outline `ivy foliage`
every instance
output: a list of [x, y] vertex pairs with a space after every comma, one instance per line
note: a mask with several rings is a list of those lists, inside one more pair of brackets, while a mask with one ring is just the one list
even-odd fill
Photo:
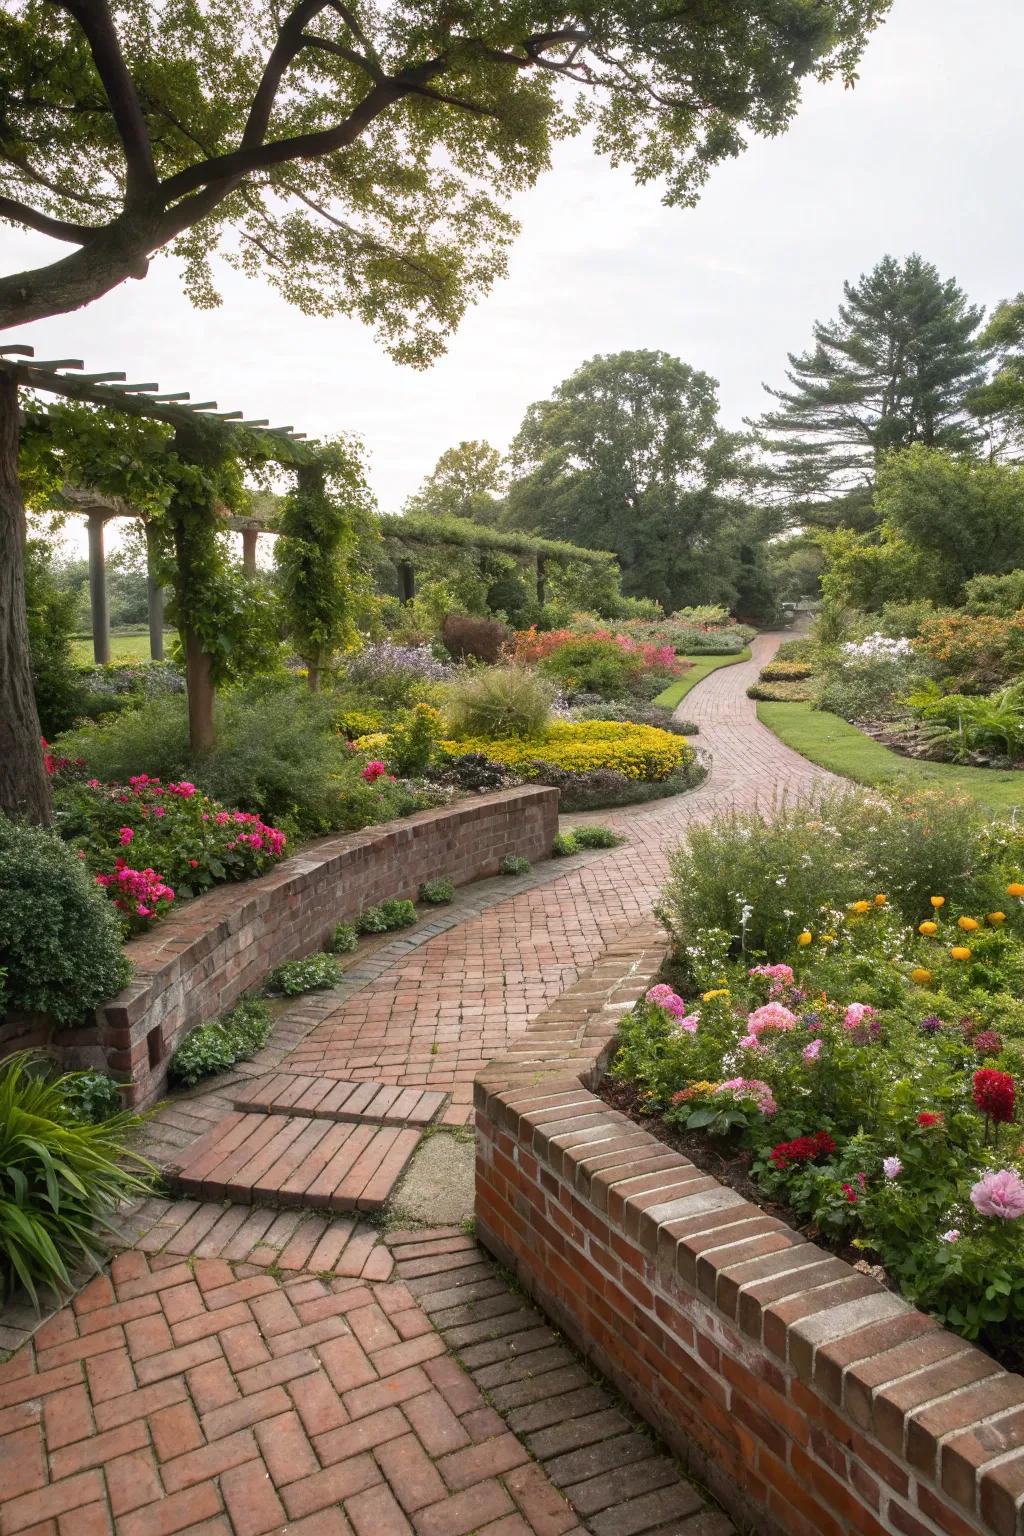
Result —
[[315, 464], [299, 469], [295, 489], [282, 500], [277, 526], [280, 534], [275, 551], [290, 637], [313, 677], [338, 651], [356, 643], [360, 621], [365, 619], [372, 605], [371, 582], [373, 555], [379, 538], [373, 518], [373, 500], [359, 451], [354, 444], [340, 440], [326, 446]]

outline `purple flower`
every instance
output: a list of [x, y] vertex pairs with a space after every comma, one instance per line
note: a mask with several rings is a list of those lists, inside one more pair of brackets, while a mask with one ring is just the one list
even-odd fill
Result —
[[809, 1028], [813, 1028], [820, 1023], [820, 1014], [816, 1012], [809, 1012], [803, 1016], [805, 1025]]
[[890, 1156], [883, 1159], [882, 1167], [886, 1180], [894, 1180], [899, 1177], [903, 1170], [903, 1165], [900, 1159], [895, 1156]]
[[920, 1021], [920, 1030], [926, 1034], [936, 1034], [942, 1029], [942, 1021], [937, 1015], [928, 1015]]
[[1024, 1213], [1024, 1181], [1014, 1169], [987, 1172], [973, 1187], [970, 1192], [971, 1201], [980, 1214], [1004, 1220], [1018, 1220]]
[[410, 679], [429, 681], [441, 681], [453, 675], [454, 668], [448, 663], [438, 660], [427, 646], [404, 646], [384, 641], [366, 647], [348, 662], [348, 673], [353, 682], [371, 685], [386, 677], [404, 674]]
[[808, 1062], [815, 1061], [821, 1053], [823, 1043], [820, 1038], [812, 1041], [803, 1049], [802, 1054], [804, 1060]]

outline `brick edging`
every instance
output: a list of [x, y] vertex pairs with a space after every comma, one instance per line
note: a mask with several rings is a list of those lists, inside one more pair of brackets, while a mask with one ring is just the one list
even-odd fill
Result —
[[260, 984], [274, 966], [323, 947], [337, 923], [352, 920], [363, 908], [390, 897], [415, 898], [422, 881], [445, 875], [458, 886], [495, 873], [505, 854], [520, 854], [533, 861], [548, 857], [558, 826], [558, 791], [547, 787], [527, 786], [468, 798], [369, 828], [312, 842], [258, 879], [220, 885], [175, 911], [152, 930], [125, 945], [136, 974], [125, 990], [96, 1010], [94, 1025], [59, 1032], [44, 1017], [0, 1019], [0, 1057], [26, 1045], [47, 1047], [65, 1066], [99, 1065], [127, 1084], [126, 1101], [136, 1109], [150, 1106], [164, 1090], [169, 1059], [184, 1032], [230, 1007], [243, 993]]
[[649, 922], [631, 931], [477, 1078], [476, 1233], [740, 1520], [750, 1520], [760, 1536], [1022, 1536], [1024, 1529], [1024, 1380], [833, 1255], [819, 1248], [670, 1149], [595, 1095], [622, 1013], [649, 986], [667, 952], [665, 936]]

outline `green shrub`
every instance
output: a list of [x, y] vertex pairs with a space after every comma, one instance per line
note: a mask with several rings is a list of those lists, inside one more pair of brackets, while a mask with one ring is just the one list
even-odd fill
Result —
[[83, 694], [72, 652], [72, 636], [75, 628], [77, 599], [74, 591], [60, 586], [53, 574], [51, 548], [44, 540], [28, 539], [25, 548], [25, 598], [33, 684], [42, 733], [48, 737], [67, 728], [80, 710]]
[[120, 991], [131, 976], [131, 967], [123, 952], [117, 915], [74, 851], [48, 830], [17, 824], [0, 815], [0, 963], [6, 971], [6, 1006], [13, 1009], [46, 1012], [63, 1025], [80, 1024], [87, 1013]]
[[810, 678], [813, 672], [813, 666], [806, 660], [781, 660], [777, 658], [760, 669], [759, 682], [780, 682], [797, 681]]
[[283, 963], [272, 971], [268, 980], [269, 988], [290, 997], [316, 990], [332, 988], [341, 980], [342, 974], [333, 955], [326, 953], [317, 953], [305, 958]]
[[568, 857], [579, 851], [576, 839], [572, 832], [563, 833], [559, 832], [555, 837], [552, 844], [551, 856], [555, 858], [562, 857]]
[[190, 777], [191, 769], [186, 701], [181, 695], [166, 695], [151, 699], [122, 713], [80, 727], [62, 735], [57, 745], [63, 755], [84, 760], [91, 775], [105, 782], [127, 783], [131, 776], [144, 772], [165, 782]]
[[420, 886], [419, 899], [423, 902], [429, 904], [446, 904], [453, 901], [455, 893], [454, 883], [450, 879], [440, 878], [425, 882]]
[[330, 946], [332, 952], [336, 954], [350, 953], [356, 950], [358, 943], [358, 934], [353, 924], [341, 923], [335, 927]]
[[645, 669], [642, 658], [627, 652], [614, 639], [603, 639], [593, 635], [580, 635], [561, 644], [539, 662], [539, 667], [571, 692], [594, 693], [609, 699], [617, 698], [629, 693]]
[[1001, 575], [976, 575], [965, 584], [964, 591], [965, 605], [969, 613], [976, 615], [991, 614], [1008, 617], [1024, 608], [1024, 570], [1017, 569]]
[[0, 1063], [0, 1297], [22, 1284], [38, 1307], [38, 1287], [71, 1290], [71, 1270], [83, 1260], [98, 1266], [104, 1249], [102, 1231], [122, 1201], [145, 1190], [153, 1169], [127, 1145], [130, 1134], [140, 1122], [123, 1111], [94, 1125], [80, 1118], [68, 1104], [67, 1078], [46, 1078], [42, 1060], [22, 1052]]
[[815, 643], [808, 637], [804, 636], [784, 641], [778, 648], [771, 664], [776, 664], [782, 662], [802, 662], [813, 664], [815, 657]]
[[624, 840], [610, 828], [594, 824], [584, 824], [573, 829], [572, 835], [578, 848], [589, 850], [607, 849], [619, 846]]
[[550, 719], [552, 690], [535, 672], [515, 665], [475, 671], [450, 686], [446, 710], [448, 730], [455, 737], [485, 737], [496, 738], [527, 737], [543, 734]]
[[228, 1069], [238, 1061], [250, 1059], [265, 1046], [272, 1030], [271, 1013], [265, 1002], [257, 998], [244, 998], [218, 1020], [190, 1031], [172, 1057], [169, 1066], [169, 1080], [174, 1083], [189, 1087], [204, 1077]]
[[510, 854], [503, 857], [499, 865], [498, 873], [504, 876], [514, 876], [530, 872], [532, 866], [529, 860], [524, 857]]
[[400, 718], [389, 732], [386, 751], [389, 766], [398, 777], [415, 777], [425, 773], [437, 755], [440, 732], [440, 717], [438, 712], [421, 702], [404, 716]]
[[778, 702], [809, 702], [814, 694], [810, 678], [800, 680], [771, 682], [760, 681], [747, 688], [746, 694], [750, 699]]
[[359, 933], [384, 933], [412, 925], [418, 920], [413, 903], [408, 900], [390, 899], [366, 909], [357, 917], [355, 925]]
[[123, 1109], [123, 1101], [117, 1083], [105, 1073], [92, 1069], [67, 1074], [62, 1080], [64, 1101], [70, 1114], [77, 1119], [96, 1124], [109, 1119]]

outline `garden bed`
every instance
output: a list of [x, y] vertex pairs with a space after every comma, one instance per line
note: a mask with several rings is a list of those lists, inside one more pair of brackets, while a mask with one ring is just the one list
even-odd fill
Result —
[[28, 1045], [48, 1047], [65, 1066], [100, 1066], [128, 1085], [126, 1100], [135, 1109], [150, 1105], [162, 1094], [170, 1056], [187, 1030], [223, 1012], [281, 963], [322, 947], [336, 926], [386, 898], [415, 898], [422, 882], [443, 874], [458, 885], [495, 873], [507, 854], [534, 860], [549, 856], [557, 829], [558, 795], [549, 788], [524, 787], [490, 794], [310, 844], [260, 878], [218, 887], [195, 899], [125, 946], [135, 974], [123, 991], [96, 1010], [94, 1023], [79, 1029], [59, 1029], [49, 1020], [8, 1014], [0, 1026], [0, 1055]]
[[879, 1536], [884, 1531], [926, 1536], [1019, 1536], [1019, 1501], [1024, 1488], [1024, 1382], [851, 1266], [818, 1247], [606, 1103], [595, 1092], [615, 1046], [621, 1015], [648, 989], [668, 951], [663, 933], [646, 924], [612, 946], [594, 970], [537, 1019], [525, 1038], [477, 1078], [477, 1234], [737, 1517], [763, 1536]]

